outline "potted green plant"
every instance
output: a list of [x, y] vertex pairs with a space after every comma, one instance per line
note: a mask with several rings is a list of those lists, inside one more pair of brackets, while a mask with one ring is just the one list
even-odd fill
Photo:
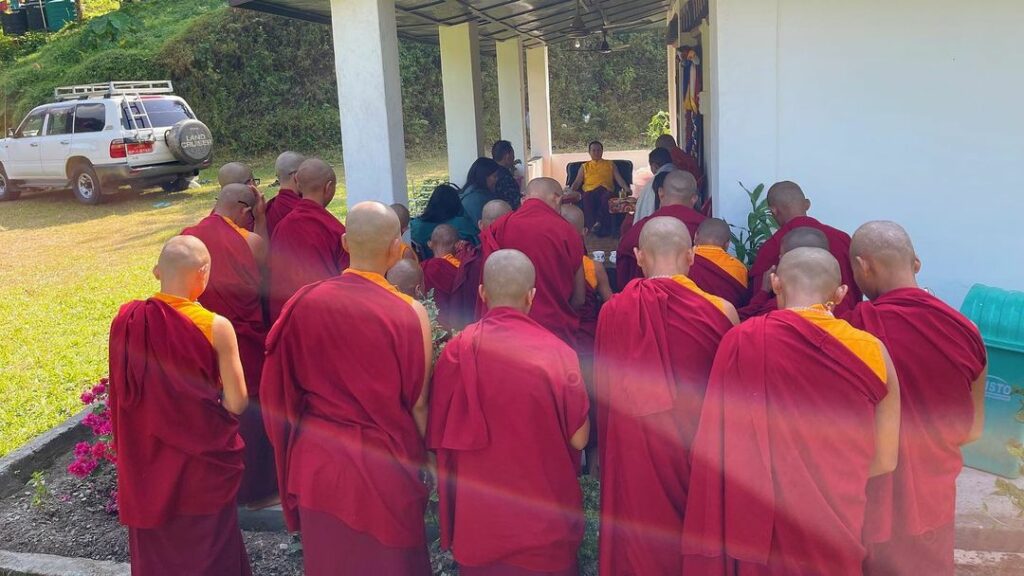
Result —
[[763, 244], [778, 230], [779, 226], [767, 205], [767, 197], [762, 198], [765, 188], [764, 184], [758, 184], [752, 191], [739, 182], [740, 187], [747, 193], [750, 204], [750, 211], [747, 217], [746, 227], [729, 224], [735, 231], [732, 235], [732, 242], [737, 258], [749, 267], [753, 265], [758, 251]]

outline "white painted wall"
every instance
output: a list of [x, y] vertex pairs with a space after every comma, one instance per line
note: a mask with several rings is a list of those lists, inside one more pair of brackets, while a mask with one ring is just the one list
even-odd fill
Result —
[[526, 49], [526, 60], [528, 91], [530, 157], [543, 157], [544, 169], [552, 154], [549, 72], [548, 67], [548, 50], [546, 46]]
[[473, 162], [483, 154], [482, 94], [480, 64], [480, 49], [478, 29], [475, 22], [468, 22], [460, 25], [439, 27], [439, 35], [449, 172], [449, 180], [462, 186]]
[[811, 215], [850, 232], [869, 219], [892, 219], [906, 226], [924, 263], [921, 282], [957, 307], [973, 282], [1024, 290], [1024, 271], [1020, 265], [1024, 244], [1020, 231], [1024, 200], [1017, 168], [1024, 157], [1024, 72], [1023, 1], [989, 0], [972, 4], [951, 0], [711, 0], [711, 9], [713, 122], [709, 137], [716, 150], [711, 180], [719, 212], [732, 222], [745, 220], [746, 200], [735, 181], [751, 184], [787, 179], [799, 182], [812, 201]]
[[394, 0], [331, 0], [332, 27], [341, 121], [347, 202], [350, 207], [361, 201], [376, 200], [384, 203], [407, 202], [406, 168], [397, 35]]

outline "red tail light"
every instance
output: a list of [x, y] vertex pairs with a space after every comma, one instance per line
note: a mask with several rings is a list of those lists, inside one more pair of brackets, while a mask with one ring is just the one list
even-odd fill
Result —
[[126, 143], [121, 139], [111, 141], [109, 148], [109, 154], [111, 158], [125, 158], [129, 155], [135, 155], [152, 153], [154, 149], [154, 142], [132, 142]]

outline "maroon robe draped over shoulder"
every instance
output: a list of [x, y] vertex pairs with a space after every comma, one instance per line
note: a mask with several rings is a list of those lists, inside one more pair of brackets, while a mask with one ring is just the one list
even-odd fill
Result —
[[341, 240], [346, 228], [337, 218], [318, 203], [311, 200], [300, 200], [292, 210], [276, 227], [270, 249], [269, 264], [269, 299], [271, 320], [275, 322], [287, 300], [303, 286], [339, 275], [348, 267], [349, 256], [342, 248]]
[[[432, 383], [428, 445], [438, 453], [439, 513], [443, 548], [450, 548], [460, 565], [499, 570], [495, 564], [542, 573], [557, 572], [576, 567], [576, 554], [583, 535], [582, 496], [576, 473], [580, 455], [568, 442], [587, 420], [588, 401], [574, 350], [526, 315], [510, 308], [496, 308], [455, 337], [446, 347], [437, 364]], [[514, 341], [517, 353], [510, 355], [508, 345]]]
[[750, 320], [730, 331], [722, 342], [713, 367], [694, 443], [688, 500], [682, 537], [685, 576], [797, 574], [860, 576], [865, 552], [862, 540], [866, 485], [874, 452], [875, 408], [888, 391], [885, 385], [867, 364], [836, 338], [790, 310], [783, 310]]
[[438, 322], [445, 328], [455, 328], [458, 315], [455, 305], [455, 283], [459, 273], [459, 266], [443, 258], [434, 257], [426, 260], [422, 264], [424, 279], [424, 285], [427, 292], [433, 291], [434, 301], [438, 308]]
[[854, 308], [864, 298], [854, 279], [850, 257], [850, 236], [841, 230], [828, 226], [809, 216], [800, 216], [789, 221], [760, 247], [750, 273], [750, 286], [752, 291], [758, 291], [762, 285], [763, 275], [773, 266], [778, 266], [781, 256], [781, 243], [786, 234], [795, 228], [808, 227], [816, 229], [825, 234], [829, 243], [829, 250], [840, 264], [843, 283], [850, 289], [842, 302], [836, 303], [835, 314], [840, 317]]
[[704, 291], [722, 298], [730, 302], [738, 309], [746, 303], [749, 295], [749, 289], [719, 265], [701, 255], [697, 253], [687, 275]]
[[663, 206], [646, 218], [642, 219], [634, 224], [621, 239], [617, 251], [617, 284], [621, 289], [634, 279], [643, 277], [643, 273], [638, 264], [634, 255], [634, 249], [638, 247], [643, 227], [651, 218], [666, 216], [677, 218], [687, 226], [692, 241], [700, 224], [708, 217], [690, 207], [679, 205]]
[[[426, 489], [418, 474], [425, 460], [425, 448], [411, 412], [424, 387], [425, 363], [422, 325], [410, 299], [401, 295], [378, 275], [349, 270], [342, 275], [304, 288], [289, 302], [268, 338], [262, 393], [264, 419], [275, 453], [283, 510], [289, 530], [301, 530], [300, 510], [321, 513], [318, 518], [339, 522], [334, 539], [347, 541], [336, 545], [354, 549], [347, 540], [353, 531], [369, 535], [378, 546], [358, 546], [363, 555], [380, 560], [381, 574], [420, 574], [429, 572], [423, 528]], [[338, 566], [331, 566], [332, 548], [306, 544], [304, 551], [307, 574], [337, 574]], [[422, 563], [392, 572], [383, 569], [395, 557], [421, 559]], [[331, 538], [317, 538], [317, 543], [330, 544]]]
[[[110, 406], [118, 471], [118, 500], [120, 521], [129, 527], [134, 567], [147, 574], [248, 574], [249, 569], [234, 507], [243, 469], [243, 443], [238, 433], [238, 420], [221, 405], [217, 354], [207, 338], [191, 320], [156, 298], [124, 304], [112, 324], [109, 344]], [[176, 546], [189, 539], [188, 534], [219, 534], [219, 538], [196, 541], [184, 557]], [[160, 559], [178, 555], [181, 563], [168, 566]]]
[[268, 201], [266, 207], [266, 218], [268, 235], [273, 238], [276, 227], [294, 208], [302, 199], [300, 195], [295, 191], [285, 188], [281, 188], [276, 196]]
[[228, 319], [234, 328], [250, 403], [245, 413], [240, 418], [240, 431], [245, 444], [245, 471], [238, 497], [240, 502], [249, 503], [268, 497], [277, 491], [272, 450], [263, 427], [258, 401], [267, 328], [264, 323], [261, 298], [262, 272], [246, 239], [221, 216], [215, 214], [205, 218], [196, 225], [185, 229], [182, 234], [197, 237], [205, 244], [211, 254], [211, 267], [209, 283], [199, 300], [203, 307]]
[[464, 243], [455, 254], [461, 263], [454, 284], [452, 299], [453, 307], [458, 311], [459, 319], [456, 328], [460, 330], [470, 323], [478, 319], [477, 312], [479, 306], [482, 311], [482, 304], [479, 300], [479, 287], [482, 282], [483, 257], [480, 249], [468, 243]]
[[748, 303], [744, 306], [737, 309], [740, 320], [743, 321], [753, 317], [762, 316], [774, 311], [778, 310], [778, 305], [777, 300], [773, 293], [758, 289]]
[[600, 315], [595, 353], [600, 439], [601, 485], [600, 573], [605, 574], [680, 574], [682, 562], [681, 535], [690, 470], [688, 458], [714, 356], [721, 339], [733, 325], [725, 314], [704, 296], [670, 278], [636, 279], [604, 306]]
[[914, 537], [923, 540], [928, 533], [951, 527], [954, 521], [956, 500], [956, 479], [962, 468], [961, 447], [973, 423], [972, 385], [986, 366], [986, 352], [979, 331], [969, 320], [937, 298], [918, 288], [901, 288], [857, 306], [850, 319], [851, 324], [877, 336], [890, 351], [900, 381], [901, 395], [901, 422], [898, 466], [893, 473], [871, 479], [868, 485], [868, 501], [865, 537], [872, 557], [878, 544], [879, 557], [869, 559], [866, 573], [904, 575], [923, 572], [925, 565], [929, 574], [952, 574], [954, 570], [952, 540], [948, 539], [927, 558], [921, 554], [927, 545], [908, 548], [906, 544], [889, 550], [891, 543]]
[[570, 303], [573, 292], [576, 273], [582, 265], [581, 257], [585, 249], [579, 233], [555, 210], [541, 200], [532, 198], [524, 201], [519, 210], [505, 215], [498, 219], [480, 236], [484, 260], [492, 253], [501, 249], [515, 249], [524, 253], [532, 262], [536, 271], [536, 296], [529, 315], [539, 323], [571, 346], [575, 344], [575, 336], [579, 326], [579, 316]]

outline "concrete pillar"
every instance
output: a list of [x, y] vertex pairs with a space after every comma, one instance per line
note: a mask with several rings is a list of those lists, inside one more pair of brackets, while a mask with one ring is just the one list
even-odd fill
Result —
[[667, 71], [668, 93], [668, 107], [670, 131], [678, 143], [681, 132], [679, 121], [679, 98], [678, 89], [679, 85], [678, 78], [678, 67], [676, 55], [676, 47], [670, 44], [667, 48]]
[[522, 41], [518, 38], [496, 42], [498, 91], [501, 134], [502, 139], [510, 141], [519, 159], [527, 159], [526, 140], [526, 118], [523, 55]]
[[341, 122], [347, 205], [351, 207], [360, 201], [375, 200], [385, 203], [408, 202], [398, 45], [394, 0], [331, 0], [332, 27]]
[[550, 100], [548, 61], [548, 50], [546, 46], [526, 49], [526, 59], [528, 90], [530, 156], [544, 158], [545, 175], [552, 152]]
[[476, 22], [469, 22], [453, 26], [440, 26], [439, 31], [443, 92], [448, 153], [449, 181], [462, 185], [471, 165], [483, 152], [482, 92], [481, 83], [479, 37]]

